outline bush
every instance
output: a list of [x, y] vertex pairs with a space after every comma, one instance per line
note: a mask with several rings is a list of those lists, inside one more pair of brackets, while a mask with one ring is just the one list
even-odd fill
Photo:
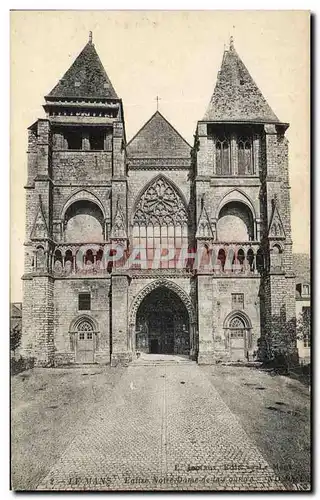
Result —
[[14, 358], [11, 359], [10, 368], [10, 372], [12, 376], [17, 375], [17, 374], [32, 368], [34, 367], [34, 358], [27, 358], [19, 357], [21, 358], [17, 360]]
[[17, 350], [20, 345], [21, 341], [22, 330], [20, 325], [16, 325], [16, 326], [10, 328], [10, 349], [14, 354], [16, 350]]

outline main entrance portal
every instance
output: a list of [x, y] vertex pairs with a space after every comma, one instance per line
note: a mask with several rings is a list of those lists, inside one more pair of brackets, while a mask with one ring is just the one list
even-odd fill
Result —
[[136, 350], [141, 352], [157, 354], [182, 354], [189, 355], [190, 349], [190, 329], [188, 313], [185, 306], [179, 296], [174, 292], [164, 287], [158, 287], [147, 295], [143, 300], [137, 312], [136, 325]]

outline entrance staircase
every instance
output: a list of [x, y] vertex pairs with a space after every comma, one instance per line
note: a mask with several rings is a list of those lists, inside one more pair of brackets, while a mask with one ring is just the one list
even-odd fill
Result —
[[191, 360], [188, 356], [184, 355], [157, 354], [151, 354], [141, 353], [139, 357], [135, 358], [129, 366], [163, 366], [179, 365], [193, 364], [196, 362]]

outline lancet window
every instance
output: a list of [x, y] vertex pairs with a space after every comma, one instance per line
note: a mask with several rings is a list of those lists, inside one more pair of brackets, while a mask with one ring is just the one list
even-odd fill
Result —
[[175, 268], [180, 255], [181, 247], [188, 248], [188, 219], [187, 210], [184, 202], [178, 192], [168, 180], [162, 177], [158, 177], [143, 193], [137, 205], [133, 221], [133, 246], [145, 248], [148, 268], [152, 266], [156, 253], [156, 248], [160, 246], [162, 250], [161, 255], [173, 256], [170, 260], [161, 262], [160, 268]]
[[238, 175], [246, 175], [253, 174], [253, 160], [252, 143], [252, 139], [249, 137], [240, 137], [238, 141]]
[[219, 175], [229, 175], [231, 172], [230, 144], [230, 140], [225, 136], [221, 136], [216, 139], [216, 145], [215, 143], [216, 151], [216, 173]]

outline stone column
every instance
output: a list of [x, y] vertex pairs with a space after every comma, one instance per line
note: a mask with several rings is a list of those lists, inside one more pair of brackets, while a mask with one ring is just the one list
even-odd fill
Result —
[[85, 131], [84, 130], [82, 137], [82, 149], [85, 150], [90, 150], [90, 149], [89, 133]]
[[197, 133], [198, 133], [199, 147], [197, 155], [197, 176], [208, 176], [212, 175], [212, 152], [210, 151], [208, 138], [207, 133], [207, 123], [199, 123]]
[[253, 137], [253, 173], [254, 175], [258, 175], [259, 174], [260, 158], [260, 139], [258, 135], [256, 133]]
[[214, 350], [213, 327], [213, 300], [212, 277], [211, 275], [199, 274], [197, 278], [198, 284], [198, 313], [199, 335], [199, 340], [198, 363], [201, 364], [214, 364]]
[[31, 347], [29, 354], [34, 357], [36, 366], [45, 366], [43, 367], [53, 366], [54, 362], [54, 344], [53, 323], [54, 307], [53, 302], [54, 280], [45, 273], [44, 274], [33, 278], [32, 289], [32, 308], [27, 311], [22, 311], [25, 316], [25, 321], [27, 321], [27, 315], [32, 311], [31, 325], [32, 331], [27, 338], [23, 343], [26, 348]]
[[237, 175], [238, 173], [238, 164], [237, 145], [237, 138], [235, 134], [232, 134], [231, 137], [231, 142], [230, 146], [231, 150], [231, 175]]
[[216, 137], [213, 137], [212, 142], [212, 150], [213, 168], [213, 174], [216, 175]]
[[111, 313], [112, 319], [111, 323], [112, 325], [112, 330], [111, 334], [112, 338], [111, 365], [112, 366], [122, 365], [127, 366], [132, 359], [132, 353], [129, 348], [129, 344], [128, 337], [129, 333], [128, 328], [128, 293], [129, 279], [126, 273], [112, 271], [111, 283], [112, 307]]

